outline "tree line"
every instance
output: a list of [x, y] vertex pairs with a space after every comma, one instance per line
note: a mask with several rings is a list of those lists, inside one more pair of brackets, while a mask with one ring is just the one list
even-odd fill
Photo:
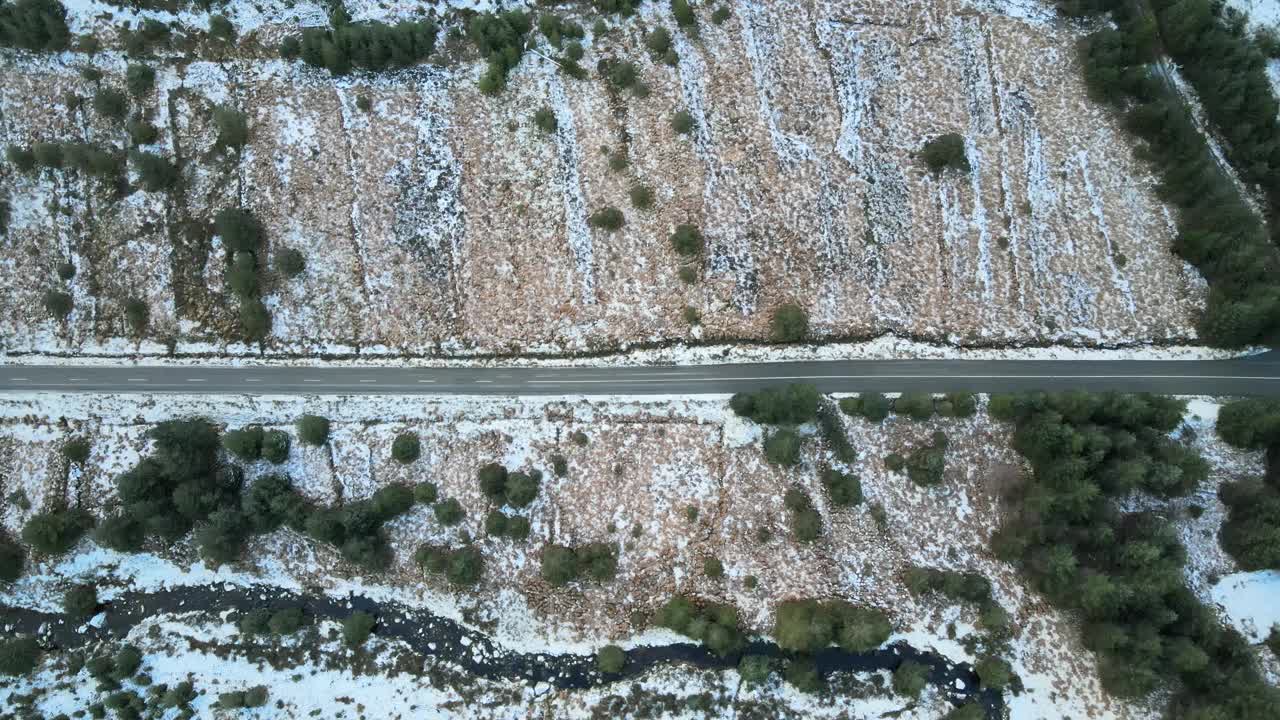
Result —
[[[1142, 4], [1100, 0], [1069, 5], [1070, 12], [1111, 11], [1117, 27], [1100, 30], [1086, 38], [1081, 47], [1086, 84], [1094, 98], [1110, 103], [1123, 113], [1125, 126], [1146, 142], [1140, 153], [1161, 173], [1160, 197], [1180, 208], [1174, 251], [1197, 267], [1211, 284], [1207, 307], [1199, 322], [1201, 336], [1218, 346], [1236, 347], [1269, 342], [1280, 332], [1280, 285], [1276, 280], [1280, 256], [1263, 225], [1232, 182], [1220, 169], [1203, 135], [1196, 128], [1188, 108], [1166, 78], [1152, 70], [1164, 28], [1165, 45], [1177, 56], [1204, 99], [1209, 116], [1232, 126], [1223, 132], [1236, 144], [1231, 151], [1246, 178], [1270, 177], [1280, 160], [1275, 131], [1276, 104], [1265, 77], [1258, 78], [1260, 55], [1248, 49], [1246, 41], [1223, 31], [1217, 18], [1205, 15], [1206, 0], [1158, 1], [1160, 23], [1142, 13]], [[1270, 195], [1275, 196], [1274, 179], [1263, 183]]]
[[1208, 720], [1260, 720], [1280, 714], [1280, 692], [1263, 682], [1246, 639], [1229, 627], [1186, 586], [1183, 573], [1187, 554], [1172, 527], [1155, 512], [1120, 512], [1114, 500], [1139, 490], [1159, 497], [1185, 496], [1206, 478], [1209, 467], [1196, 451], [1172, 438], [1186, 408], [1183, 402], [1149, 395], [1072, 393], [993, 396], [988, 409], [993, 417], [1014, 423], [1014, 448], [1031, 462], [1031, 474], [1003, 491], [1008, 516], [992, 541], [998, 557], [1017, 563], [1040, 591], [1055, 604], [1081, 613], [1085, 645], [1097, 653], [1103, 686], [1120, 697], [1141, 697], [1161, 687], [1173, 687], [1170, 705], [1172, 716]]

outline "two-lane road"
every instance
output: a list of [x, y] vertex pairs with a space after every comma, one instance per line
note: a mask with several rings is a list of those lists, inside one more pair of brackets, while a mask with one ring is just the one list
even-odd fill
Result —
[[275, 365], [225, 367], [166, 365], [60, 366], [0, 365], [0, 393], [36, 392], [262, 394], [661, 395], [738, 392], [793, 382], [810, 382], [825, 392], [886, 391], [948, 391], [1005, 392], [1067, 389], [1138, 391], [1186, 395], [1280, 395], [1280, 352], [1240, 359], [1204, 361], [958, 360], [855, 360], [686, 366], [602, 367], [299, 367]]

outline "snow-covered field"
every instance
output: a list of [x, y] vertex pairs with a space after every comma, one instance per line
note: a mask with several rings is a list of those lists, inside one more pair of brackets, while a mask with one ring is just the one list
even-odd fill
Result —
[[[976, 571], [991, 579], [996, 600], [1010, 613], [1015, 633], [1010, 660], [1028, 690], [1007, 698], [1014, 718], [1148, 717], [1151, 709], [1118, 703], [1100, 689], [1092, 655], [1080, 647], [1077, 627], [1027, 588], [1012, 567], [991, 557], [987, 544], [1000, 516], [992, 485], [1022, 462], [1007, 444], [1009, 427], [989, 420], [984, 411], [967, 420], [936, 419], [922, 424], [894, 417], [881, 426], [844, 417], [866, 500], [850, 510], [832, 506], [816, 476], [823, 466], [841, 466], [817, 440], [807, 441], [801, 466], [790, 469], [769, 465], [762, 456], [762, 429], [729, 413], [724, 397], [513, 400], [380, 397], [207, 397], [202, 396], [18, 396], [0, 401], [0, 497], [26, 494], [29, 510], [7, 500], [0, 521], [15, 534], [31, 513], [60, 498], [102, 515], [114, 501], [113, 477], [145, 454], [145, 428], [160, 420], [201, 415], [232, 428], [255, 422], [292, 432], [292, 422], [304, 412], [326, 414], [335, 424], [325, 449], [296, 447], [283, 469], [303, 492], [322, 502], [360, 499], [387, 482], [431, 480], [465, 507], [468, 518], [456, 529], [443, 528], [420, 506], [387, 526], [397, 555], [391, 572], [372, 578], [347, 565], [330, 549], [284, 530], [256, 539], [244, 564], [211, 570], [185, 552], [124, 556], [84, 543], [74, 555], [30, 567], [24, 579], [0, 592], [0, 601], [56, 611], [65, 584], [78, 577], [114, 577], [106, 594], [179, 585], [267, 583], [290, 589], [312, 588], [340, 597], [352, 592], [423, 608], [483, 630], [502, 646], [521, 651], [588, 652], [609, 641], [628, 646], [673, 642], [675, 634], [646, 626], [642, 619], [677, 591], [735, 604], [751, 629], [768, 631], [777, 602], [795, 596], [835, 596], [881, 608], [893, 619], [897, 637], [963, 662], [974, 659], [966, 638], [977, 635], [976, 609], [909, 595], [902, 584], [902, 571], [912, 565]], [[1214, 581], [1237, 570], [1215, 543], [1222, 510], [1213, 493], [1218, 482], [1260, 471], [1260, 456], [1225, 448], [1210, 430], [1217, 405], [1196, 400], [1186, 426], [1215, 468], [1213, 486], [1180, 504], [1202, 506], [1200, 517], [1175, 514], [1192, 557], [1187, 577], [1196, 591], [1237, 619], [1253, 596]], [[482, 519], [488, 507], [474, 477], [481, 463], [545, 471], [540, 496], [528, 510], [532, 535], [522, 544], [485, 536]], [[538, 550], [545, 542], [576, 543], [606, 541], [619, 550], [619, 577], [605, 584], [552, 589], [538, 575]], [[409, 557], [420, 542], [454, 542], [462, 530], [475, 537], [487, 559], [486, 577], [475, 591], [459, 593], [415, 570]], [[945, 484], [924, 490], [885, 468], [884, 457], [928, 442], [936, 429], [950, 437]], [[808, 491], [824, 520], [825, 538], [811, 546], [790, 538], [781, 495], [794, 483]], [[70, 435], [88, 437], [94, 452], [84, 471], [68, 473], [60, 458], [59, 445]], [[423, 457], [405, 468], [389, 458], [390, 441], [405, 429], [422, 436]], [[720, 558], [726, 570], [723, 580], [706, 577], [700, 568], [707, 557]], [[566, 477], [557, 477], [550, 466], [555, 453], [568, 460]], [[247, 468], [251, 479], [273, 469], [264, 462]], [[774, 538], [762, 546], [755, 533], [769, 527]], [[589, 437], [585, 447], [569, 440], [579, 429]], [[873, 506], [884, 508], [885, 528], [873, 518]]]
[[[545, 40], [524, 58], [501, 97], [486, 97], [474, 87], [481, 67], [463, 46], [442, 40], [441, 63], [380, 75], [357, 73], [341, 78], [275, 57], [274, 43], [287, 32], [324, 21], [316, 6], [232, 3], [226, 13], [240, 28], [243, 42], [233, 51], [207, 49], [159, 59], [156, 90], [134, 103], [161, 131], [151, 150], [179, 160], [187, 189], [181, 199], [139, 191], [116, 200], [94, 182], [60, 171], [28, 177], [0, 164], [0, 192], [12, 205], [9, 239], [0, 251], [0, 352], [96, 355], [193, 353], [248, 357], [257, 350], [238, 343], [235, 303], [224, 286], [225, 251], [206, 223], [222, 207], [243, 204], [266, 223], [268, 255], [289, 246], [305, 253], [309, 270], [298, 280], [267, 277], [263, 296], [275, 319], [266, 351], [277, 356], [596, 352], [638, 344], [763, 339], [772, 309], [788, 301], [807, 307], [816, 339], [895, 337], [949, 346], [1194, 344], [1193, 318], [1204, 297], [1204, 281], [1170, 253], [1172, 219], [1114, 116], [1086, 100], [1073, 45], [1082, 30], [1056, 18], [1048, 2], [976, 0], [831, 3], [755, 0], [730, 3], [731, 19], [715, 26], [704, 6], [697, 38], [676, 30], [666, 3], [646, 3], [640, 16], [586, 41], [585, 68], [605, 58], [635, 61], [650, 97], [621, 96], [596, 76], [580, 82], [554, 72]], [[162, 16], [194, 29], [206, 26], [203, 13], [136, 12], [80, 0], [68, 4], [74, 31], [99, 31], [108, 46], [95, 55], [34, 56], [8, 51], [0, 73], [0, 134], [5, 144], [67, 139], [125, 147], [124, 128], [94, 115], [82, 66], [101, 69], [105, 86], [121, 87], [126, 63], [109, 30], [129, 18]], [[927, 140], [949, 131], [964, 135], [972, 173], [930, 174], [914, 156]], [[700, 225], [709, 243], [696, 284], [682, 283], [667, 235], [681, 222]], [[240, 157], [216, 154], [211, 109], [220, 103], [240, 108], [250, 120], [251, 139]], [[67, 285], [77, 307], [65, 324], [47, 319], [40, 300], [64, 260], [78, 269]], [[438, 13], [455, 4], [351, 3], [356, 19]], [[644, 33], [661, 25], [672, 29], [681, 60], [673, 67], [654, 60], [643, 46]], [[128, 337], [122, 308], [134, 296], [148, 303], [152, 325], [142, 342]], [[587, 228], [584, 217], [607, 204], [623, 209], [628, 224], [614, 233]], [[655, 209], [634, 210], [626, 193], [637, 182], [654, 188]], [[550, 137], [533, 127], [532, 110], [551, 107], [561, 127]], [[669, 122], [678, 109], [696, 116], [696, 132], [681, 137]], [[604, 150], [627, 153], [628, 168], [611, 172]], [[702, 315], [692, 327], [681, 316], [688, 306]]]

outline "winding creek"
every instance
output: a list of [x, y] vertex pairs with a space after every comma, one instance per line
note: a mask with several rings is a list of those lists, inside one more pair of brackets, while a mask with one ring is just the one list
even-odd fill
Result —
[[[692, 642], [628, 649], [626, 668], [619, 674], [606, 676], [596, 669], [594, 655], [522, 653], [505, 650], [485, 635], [427, 611], [356, 595], [345, 597], [293, 593], [270, 585], [242, 587], [222, 586], [187, 586], [148, 592], [128, 591], [102, 606], [106, 620], [96, 627], [83, 625], [62, 615], [0, 604], [0, 624], [10, 633], [38, 634], [47, 645], [67, 650], [100, 640], [118, 640], [143, 621], [160, 615], [199, 613], [214, 616], [230, 610], [239, 613], [259, 608], [300, 607], [317, 619], [341, 621], [358, 609], [378, 617], [377, 634], [384, 639], [401, 640], [421, 655], [450, 662], [478, 678], [548, 684], [561, 689], [585, 689], [637, 677], [654, 668], [669, 664], [683, 664], [703, 669], [736, 669], [743, 653], [721, 658]], [[851, 653], [832, 646], [812, 655], [821, 674], [836, 672], [871, 672], [894, 669], [908, 659], [929, 667], [928, 682], [955, 705], [977, 700], [992, 720], [1003, 716], [1003, 699], [999, 692], [978, 689], [978, 679], [971, 665], [951, 662], [943, 656], [900, 642], [866, 653]], [[770, 641], [753, 640], [743, 652], [780, 658], [791, 655]]]

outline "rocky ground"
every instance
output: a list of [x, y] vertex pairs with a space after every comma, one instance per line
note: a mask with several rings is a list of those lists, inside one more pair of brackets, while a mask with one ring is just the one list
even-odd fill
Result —
[[[1191, 341], [1204, 282], [1170, 252], [1172, 218], [1115, 117], [1086, 98], [1074, 46], [1084, 29], [1057, 18], [1047, 2], [979, 0], [841, 3], [758, 0], [728, 3], [732, 16], [719, 26], [702, 6], [696, 34], [678, 30], [666, 3], [646, 3], [641, 14], [593, 37], [593, 16], [568, 2], [560, 10], [588, 28], [584, 68], [608, 59], [634, 61], [651, 93], [643, 99], [619, 92], [595, 75], [578, 81], [557, 72], [540, 34], [500, 97], [482, 96], [475, 83], [482, 67], [468, 43], [443, 36], [434, 62], [402, 72], [341, 77], [275, 56], [276, 40], [325, 16], [307, 3], [227, 7], [242, 36], [235, 48], [195, 39], [156, 58], [157, 88], [132, 104], [161, 130], [151, 149], [180, 163], [183, 193], [131, 192], [117, 199], [100, 183], [63, 170], [24, 175], [0, 163], [0, 194], [12, 205], [7, 242], [0, 246], [0, 351], [8, 353], [252, 353], [237, 341], [236, 304], [225, 287], [226, 252], [208, 224], [222, 207], [242, 205], [264, 221], [268, 256], [288, 246], [303, 251], [309, 266], [301, 278], [264, 277], [264, 299], [275, 320], [264, 348], [275, 355], [582, 352], [639, 343], [766, 338], [771, 310], [789, 301], [807, 308], [817, 339], [896, 335], [963, 346], [1018, 344], [1135, 345]], [[126, 61], [113, 37], [134, 12], [79, 0], [68, 5], [74, 32], [99, 34], [103, 51], [37, 56], [8, 50], [0, 69], [0, 141], [14, 144], [71, 139], [124, 149], [124, 125], [96, 116], [90, 102], [97, 85], [122, 88]], [[949, 131], [962, 134], [971, 172], [930, 173], [916, 155], [926, 141]], [[682, 222], [701, 226], [709, 244], [692, 285], [676, 277], [681, 264], [666, 238]], [[220, 104], [239, 108], [249, 119], [250, 140], [240, 154], [217, 151], [211, 111]], [[642, 38], [658, 26], [671, 29], [680, 61], [671, 67], [650, 56]], [[44, 290], [65, 285], [76, 305], [67, 322], [51, 321], [40, 305]], [[131, 296], [146, 301], [152, 321], [144, 339], [130, 337], [122, 308]], [[589, 213], [609, 204], [624, 210], [627, 224], [617, 233], [587, 227]], [[409, 5], [351, 5], [355, 19], [410, 17]], [[626, 193], [636, 183], [654, 189], [653, 210], [632, 209]], [[548, 136], [533, 126], [538, 107], [552, 108], [560, 127]], [[203, 30], [206, 14], [149, 15]], [[691, 113], [695, 130], [680, 136], [669, 122], [677, 110]], [[54, 270], [66, 260], [78, 271], [64, 284]], [[104, 72], [96, 84], [80, 76], [86, 65]], [[610, 154], [626, 155], [624, 170], [609, 169]], [[695, 326], [682, 316], [688, 306], [702, 315]]]

